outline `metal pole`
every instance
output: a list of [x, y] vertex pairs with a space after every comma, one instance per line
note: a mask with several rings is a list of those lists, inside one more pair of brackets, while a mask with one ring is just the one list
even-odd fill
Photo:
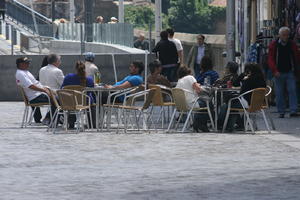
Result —
[[152, 46], [151, 47], [152, 37], [152, 24], [150, 20], [149, 25], [149, 52], [151, 52]]
[[158, 43], [160, 40], [160, 33], [162, 29], [162, 20], [161, 15], [162, 11], [161, 0], [155, 0], [155, 34], [156, 32], [155, 37], [155, 43]]
[[115, 83], [117, 83], [118, 82], [117, 77], [117, 71], [116, 67], [114, 54], [110, 54], [112, 55], [112, 61], [114, 72]]
[[85, 51], [85, 44], [83, 30], [83, 25], [84, 24], [80, 23], [80, 35], [81, 49], [81, 57]]
[[74, 0], [70, 0], [70, 23], [73, 24], [74, 24], [75, 18], [75, 11]]
[[14, 32], [13, 34], [14, 30], [13, 32], [13, 27], [14, 26], [10, 25], [11, 35], [11, 55], [14, 55]]
[[55, 16], [56, 18], [55, 13], [55, 0], [52, 0], [51, 5], [51, 12], [52, 22], [55, 21]]
[[88, 42], [92, 42], [93, 40], [93, 13], [94, 1], [92, 0], [86, 0], [84, 1], [85, 3], [84, 7], [85, 11], [85, 31], [86, 41]]
[[227, 0], [226, 21], [226, 45], [227, 57], [227, 61], [235, 61], [235, 1], [231, 0]]
[[124, 23], [124, 0], [119, 0], [118, 15], [119, 21], [120, 23]]
[[245, 71], [244, 70], [244, 66], [243, 64], [246, 62], [248, 53], [249, 39], [249, 7], [248, 0], [244, 0], [244, 31], [243, 29], [244, 35], [244, 40], [243, 38], [244, 46], [244, 57], [243, 59], [244, 63], [242, 63], [242, 66], [241, 72]]

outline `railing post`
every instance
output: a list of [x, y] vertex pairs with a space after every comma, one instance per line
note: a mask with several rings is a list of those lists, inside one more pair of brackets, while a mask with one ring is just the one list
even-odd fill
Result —
[[9, 29], [9, 24], [6, 23], [5, 28], [5, 34], [6, 40], [9, 40], [10, 39], [9, 35], [10, 37], [9, 32], [10, 32]]

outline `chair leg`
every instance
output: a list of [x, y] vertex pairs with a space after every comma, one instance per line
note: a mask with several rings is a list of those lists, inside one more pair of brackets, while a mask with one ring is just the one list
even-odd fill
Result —
[[183, 133], [184, 132], [189, 121], [190, 117], [192, 113], [192, 111], [191, 109], [188, 113], [187, 117], [181, 132]]
[[210, 110], [209, 103], [207, 103], [208, 114], [212, 125], [212, 128], [215, 129], [214, 122], [211, 111]]
[[269, 135], [271, 132], [270, 128], [268, 122], [268, 121], [265, 114], [264, 110], [262, 108], [261, 112], [263, 116], [264, 121], [267, 128]]
[[51, 116], [51, 120], [49, 126], [47, 128], [47, 133], [52, 127], [53, 129], [54, 120], [55, 122], [56, 115], [58, 115], [58, 109], [56, 109], [52, 117]]
[[273, 119], [270, 115], [270, 114], [267, 109], [265, 113], [267, 118], [267, 120], [268, 118], [271, 124], [272, 130], [276, 130], [275, 123], [274, 125]]
[[28, 108], [26, 105], [25, 107], [22, 120], [21, 127], [22, 129], [24, 127], [26, 118], [27, 118], [26, 115], [27, 117], [27, 112]]
[[222, 133], [224, 133], [227, 126], [228, 121], [230, 113], [231, 105], [228, 105], [228, 108], [226, 114], [225, 120], [223, 124]]
[[57, 113], [54, 117], [54, 124], [52, 124], [53, 133], [54, 135], [57, 127], [57, 123], [59, 115], [59, 112], [57, 112]]
[[248, 112], [246, 110], [245, 112], [245, 116], [246, 114], [247, 121], [249, 124], [251, 130], [254, 135], [255, 133], [255, 131], [252, 123]]
[[176, 109], [174, 109], [173, 113], [170, 120], [167, 131], [166, 132], [168, 133], [171, 127], [175, 117], [176, 113]]
[[68, 130], [68, 115], [67, 111], [63, 111], [64, 119], [65, 132], [69, 131]]

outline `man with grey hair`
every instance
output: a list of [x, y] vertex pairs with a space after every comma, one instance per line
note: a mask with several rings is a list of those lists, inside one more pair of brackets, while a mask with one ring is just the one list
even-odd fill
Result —
[[140, 33], [139, 37], [134, 43], [134, 47], [137, 48], [144, 50], [149, 50], [149, 41], [145, 40], [145, 35], [142, 33]]
[[47, 86], [51, 89], [53, 90], [57, 90], [60, 89], [64, 79], [64, 75], [61, 69], [59, 69], [59, 68], [61, 64], [61, 58], [59, 55], [55, 54], [50, 54], [48, 57], [48, 65], [41, 68], [39, 72], [39, 78], [42, 85]]
[[297, 67], [300, 62], [299, 61], [300, 54], [297, 47], [295, 42], [290, 39], [290, 29], [287, 27], [281, 27], [279, 31], [279, 38], [271, 43], [269, 46], [268, 64], [274, 76], [275, 85], [276, 103], [277, 108], [280, 118], [284, 118], [286, 106], [285, 103], [286, 97], [285, 93], [286, 89], [288, 93], [290, 117], [296, 117], [298, 116], [297, 112], [298, 106], [296, 90], [296, 85], [295, 74], [298, 70]]

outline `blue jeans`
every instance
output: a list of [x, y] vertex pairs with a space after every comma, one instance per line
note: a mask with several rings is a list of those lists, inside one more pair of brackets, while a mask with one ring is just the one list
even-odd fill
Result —
[[194, 66], [194, 71], [196, 80], [198, 80], [198, 79], [200, 75], [200, 64], [196, 64], [196, 62]]
[[167, 77], [167, 79], [171, 82], [177, 82], [177, 71], [178, 67], [167, 67], [162, 69], [162, 75], [166, 77]]
[[296, 87], [296, 83], [294, 75], [292, 71], [291, 71], [287, 73], [280, 73], [280, 76], [274, 78], [275, 86], [276, 101], [277, 109], [280, 114], [284, 114], [285, 112], [286, 107], [285, 96], [286, 98], [285, 91], [285, 86], [286, 86], [288, 94], [289, 100], [290, 113], [296, 113], [298, 108], [297, 101]]

